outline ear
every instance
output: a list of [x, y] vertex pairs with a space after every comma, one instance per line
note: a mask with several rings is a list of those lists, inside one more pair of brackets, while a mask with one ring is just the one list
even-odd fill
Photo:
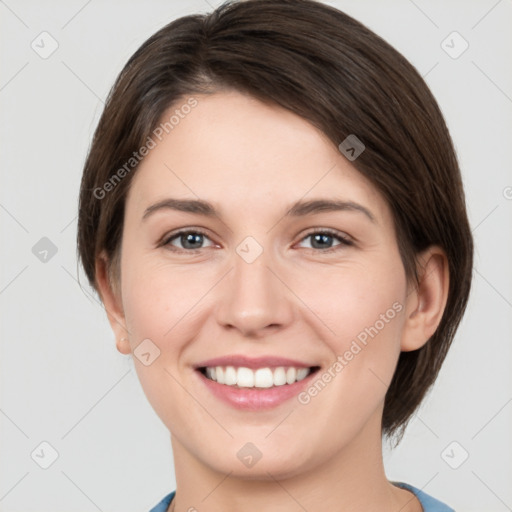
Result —
[[401, 351], [412, 351], [421, 348], [431, 337], [435, 332], [442, 318], [448, 297], [449, 281], [449, 275], [448, 260], [442, 248], [438, 246], [431, 246], [418, 255], [419, 264], [418, 273], [419, 284], [412, 286], [406, 300], [406, 313], [402, 336]]
[[120, 286], [114, 286], [110, 279], [107, 271], [108, 267], [108, 258], [103, 251], [98, 257], [95, 264], [97, 287], [107, 315], [110, 324], [116, 338], [116, 344], [118, 351], [124, 354], [130, 354], [131, 350], [128, 338], [128, 330], [126, 327], [126, 322], [122, 305]]

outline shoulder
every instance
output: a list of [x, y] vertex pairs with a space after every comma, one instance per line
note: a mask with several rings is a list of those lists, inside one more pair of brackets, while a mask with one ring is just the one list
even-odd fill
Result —
[[409, 484], [401, 482], [392, 482], [394, 485], [413, 492], [420, 502], [423, 508], [424, 512], [456, 512], [452, 508], [419, 489]]
[[167, 495], [156, 505], [148, 512], [167, 512], [167, 510], [171, 502], [174, 497], [176, 491], [172, 491], [171, 493]]

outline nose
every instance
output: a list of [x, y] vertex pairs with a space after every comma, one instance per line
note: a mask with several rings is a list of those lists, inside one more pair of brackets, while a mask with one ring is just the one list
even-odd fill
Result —
[[256, 260], [249, 263], [237, 254], [234, 254], [233, 268], [223, 280], [220, 291], [220, 305], [217, 310], [217, 321], [226, 329], [237, 329], [244, 337], [261, 338], [290, 324], [293, 317], [293, 295], [278, 272], [272, 267], [269, 255], [264, 251]]

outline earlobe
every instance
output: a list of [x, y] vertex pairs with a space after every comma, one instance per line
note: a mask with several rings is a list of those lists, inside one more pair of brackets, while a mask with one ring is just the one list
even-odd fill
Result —
[[449, 275], [448, 260], [444, 251], [438, 246], [431, 246], [419, 255], [418, 285], [412, 289], [407, 298], [406, 315], [402, 336], [401, 351], [412, 351], [421, 348], [431, 337], [438, 327], [443, 315], [448, 297], [449, 285]]
[[124, 337], [120, 338], [116, 338], [116, 344], [117, 350], [121, 353], [126, 355], [131, 353], [131, 349], [128, 338]]
[[109, 277], [107, 269], [108, 258], [103, 251], [97, 258], [95, 267], [97, 287], [110, 324], [116, 338], [116, 346], [119, 352], [126, 354], [130, 353], [131, 351], [127, 335], [128, 331], [126, 327], [126, 323], [123, 310], [120, 292], [114, 289]]

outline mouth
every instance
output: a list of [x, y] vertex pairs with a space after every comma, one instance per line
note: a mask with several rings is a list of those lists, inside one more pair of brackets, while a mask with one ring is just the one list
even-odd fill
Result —
[[319, 366], [304, 367], [286, 366], [253, 368], [229, 366], [204, 366], [197, 369], [205, 378], [218, 384], [235, 388], [242, 389], [252, 388], [259, 389], [266, 389], [284, 386], [290, 386], [305, 379], [320, 369]]
[[316, 373], [320, 370], [321, 366], [317, 365], [311, 366], [304, 361], [273, 355], [261, 355], [257, 357], [250, 357], [240, 354], [232, 354], [202, 361], [193, 367], [201, 383], [207, 393], [233, 408], [251, 411], [262, 411], [276, 407], [295, 397], [310, 383]]
[[257, 412], [273, 409], [299, 395], [311, 381], [314, 375], [320, 370], [320, 366], [268, 366], [258, 367], [255, 363], [251, 369], [247, 366], [219, 365], [220, 364], [195, 367], [195, 373], [203, 384], [207, 393], [236, 410], [241, 410]]

